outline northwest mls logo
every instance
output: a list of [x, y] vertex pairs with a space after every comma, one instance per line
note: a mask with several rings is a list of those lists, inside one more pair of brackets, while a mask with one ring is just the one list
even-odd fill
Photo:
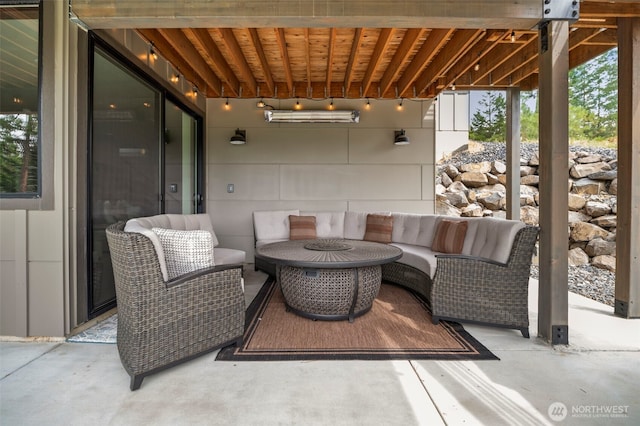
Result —
[[559, 422], [563, 420], [567, 417], [568, 411], [566, 405], [560, 402], [554, 402], [549, 406], [548, 410], [548, 414], [551, 419], [556, 422]]
[[571, 410], [568, 409], [566, 405], [560, 402], [553, 402], [548, 409], [548, 415], [550, 419], [556, 422], [562, 421], [569, 416], [573, 418], [627, 418], [628, 414], [629, 406], [625, 405], [577, 405], [571, 406]]

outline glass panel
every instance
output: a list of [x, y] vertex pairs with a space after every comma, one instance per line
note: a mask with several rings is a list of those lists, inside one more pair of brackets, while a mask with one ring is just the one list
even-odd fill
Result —
[[196, 212], [196, 146], [197, 124], [195, 119], [167, 99], [165, 103], [165, 133], [164, 137], [165, 147], [165, 213], [188, 214]]
[[35, 197], [40, 194], [39, 157], [39, 8], [32, 7], [0, 7], [0, 195], [12, 197]]
[[115, 300], [115, 292], [109, 253], [104, 230], [108, 225], [134, 217], [154, 215], [160, 213], [160, 92], [156, 90], [125, 69], [97, 47], [94, 54], [91, 160], [92, 242], [92, 279], [90, 308], [92, 312]]

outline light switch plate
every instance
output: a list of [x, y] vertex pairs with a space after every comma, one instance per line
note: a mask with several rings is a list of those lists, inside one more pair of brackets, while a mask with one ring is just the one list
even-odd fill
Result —
[[234, 193], [234, 184], [228, 184], [227, 187], [227, 192], [230, 193]]

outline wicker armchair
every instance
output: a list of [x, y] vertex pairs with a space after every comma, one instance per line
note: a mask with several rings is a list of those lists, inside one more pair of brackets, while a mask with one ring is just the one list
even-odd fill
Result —
[[529, 338], [528, 297], [528, 289], [531, 261], [539, 229], [533, 226], [526, 226], [517, 232], [507, 263], [505, 264], [481, 258], [461, 255], [438, 255], [436, 272], [433, 282], [431, 297], [433, 323], [437, 324], [441, 320], [448, 320], [468, 322], [518, 329], [525, 338]]
[[113, 266], [118, 307], [117, 345], [122, 364], [131, 378], [130, 389], [137, 390], [146, 376], [211, 351], [234, 343], [241, 344], [244, 328], [245, 301], [241, 285], [242, 265], [222, 265], [196, 271], [165, 282], [163, 279], [157, 254], [151, 241], [142, 234], [123, 232], [124, 223], [120, 222], [108, 227], [106, 232]]

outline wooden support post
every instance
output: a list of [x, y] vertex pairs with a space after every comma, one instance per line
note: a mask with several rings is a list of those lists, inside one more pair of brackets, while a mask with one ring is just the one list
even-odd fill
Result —
[[617, 242], [615, 300], [615, 314], [627, 318], [640, 318], [640, 184], [640, 111], [640, 18], [618, 18], [618, 24], [618, 136], [618, 183]]
[[507, 89], [506, 140], [507, 181], [506, 208], [506, 215], [507, 219], [520, 220], [520, 160], [521, 152], [520, 145], [521, 141], [520, 136], [520, 90], [517, 86]]
[[540, 175], [540, 268], [538, 314], [538, 335], [553, 344], [568, 344], [568, 245], [567, 241], [568, 225], [568, 113], [569, 23], [565, 21], [549, 21], [541, 23], [539, 31], [539, 50], [540, 85], [539, 89], [540, 109], [539, 123]]

